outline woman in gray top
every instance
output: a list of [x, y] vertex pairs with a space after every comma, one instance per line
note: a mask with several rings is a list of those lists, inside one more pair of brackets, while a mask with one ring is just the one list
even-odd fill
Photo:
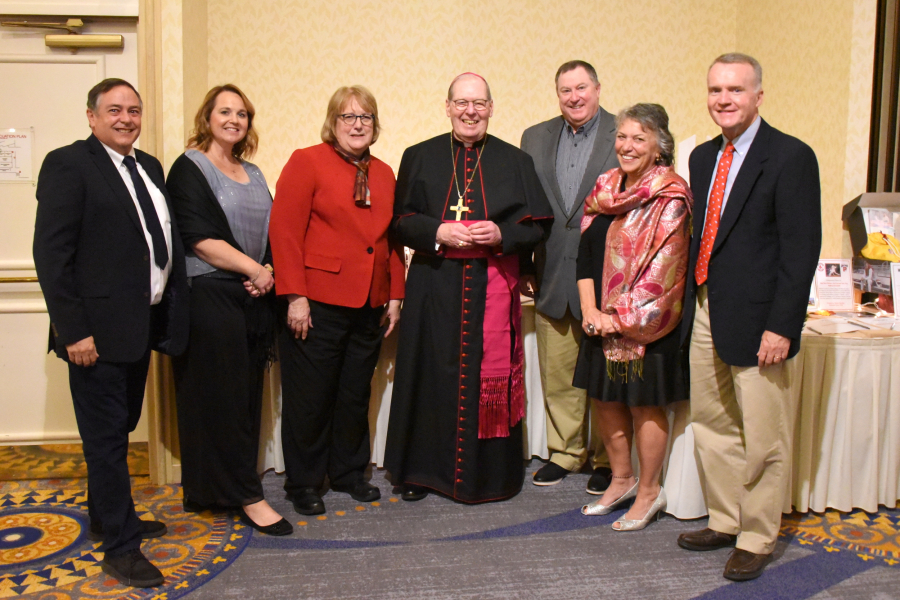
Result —
[[194, 512], [209, 508], [237, 508], [243, 523], [271, 536], [292, 534], [292, 526], [266, 503], [257, 467], [264, 370], [274, 350], [276, 320], [272, 306], [274, 279], [268, 242], [268, 228], [272, 199], [265, 180], [258, 167], [244, 160], [256, 151], [258, 137], [252, 126], [255, 111], [248, 98], [235, 86], [228, 84], [210, 89], [195, 118], [195, 130], [187, 143], [188, 150], [175, 161], [166, 181], [186, 250], [187, 273], [191, 286], [191, 324], [188, 350], [174, 361], [175, 381], [185, 510]]

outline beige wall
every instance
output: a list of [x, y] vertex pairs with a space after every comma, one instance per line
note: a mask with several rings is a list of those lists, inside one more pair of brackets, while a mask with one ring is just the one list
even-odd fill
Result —
[[[195, 109], [186, 98], [202, 79], [193, 60], [208, 64], [207, 84], [233, 82], [242, 88], [256, 105], [261, 144], [256, 159], [272, 186], [293, 149], [317, 143], [328, 97], [340, 85], [359, 83], [368, 86], [377, 97], [384, 131], [373, 152], [397, 169], [403, 148], [449, 129], [442, 102], [448, 82], [461, 71], [478, 71], [490, 81], [496, 105], [490, 132], [516, 145], [525, 127], [558, 114], [552, 78], [559, 63], [581, 57], [597, 66], [603, 86], [600, 103], [611, 112], [638, 101], [660, 102], [668, 109], [676, 141], [695, 135], [700, 142], [717, 133], [705, 109], [705, 72], [712, 57], [734, 49], [755, 54], [765, 67], [766, 100], [761, 113], [774, 125], [809, 142], [818, 154], [822, 173], [825, 232], [823, 256], [841, 254], [840, 205], [864, 190], [876, 0], [777, 1], [708, 0], [605, 2], [600, 10], [572, 16], [571, 3], [558, 1], [502, 0], [459, 1], [438, 7], [432, 2], [407, 0], [336, 5], [316, 2], [248, 2], [236, 0], [163, 0], [164, 165], [176, 159], [187, 131], [184, 117]], [[208, 33], [207, 53], [198, 50], [195, 36]], [[206, 16], [197, 12], [205, 4]]]

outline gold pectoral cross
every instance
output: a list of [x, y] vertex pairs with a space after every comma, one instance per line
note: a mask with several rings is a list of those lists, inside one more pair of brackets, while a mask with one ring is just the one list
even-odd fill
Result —
[[462, 221], [462, 213], [467, 212], [470, 210], [467, 206], [464, 206], [463, 201], [463, 197], [459, 195], [458, 205], [450, 207], [450, 210], [456, 212], [456, 221]]

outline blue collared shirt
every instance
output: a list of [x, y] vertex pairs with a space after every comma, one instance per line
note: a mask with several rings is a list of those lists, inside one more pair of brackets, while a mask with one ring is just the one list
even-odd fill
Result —
[[[753, 123], [741, 134], [731, 141], [734, 146], [734, 150], [732, 162], [726, 182], [722, 207], [722, 214], [728, 201], [731, 189], [734, 181], [750, 148], [755, 137], [759, 130], [761, 122], [761, 118], [758, 114]], [[710, 182], [706, 205], [708, 211], [709, 203], [709, 196], [713, 189], [719, 161], [729, 140], [723, 136], [722, 144], [717, 154], [716, 161], [717, 168], [713, 170], [712, 178]]]

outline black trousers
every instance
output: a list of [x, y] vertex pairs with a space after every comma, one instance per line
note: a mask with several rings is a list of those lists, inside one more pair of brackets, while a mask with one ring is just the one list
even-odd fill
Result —
[[182, 468], [182, 484], [185, 497], [202, 506], [239, 507], [263, 500], [263, 490], [257, 468], [266, 349], [262, 341], [248, 336], [248, 324], [254, 304], [264, 303], [264, 299], [250, 299], [240, 280], [195, 277], [192, 282], [189, 344], [186, 352], [173, 360]]
[[287, 479], [284, 490], [292, 497], [299, 489], [308, 487], [321, 488], [327, 474], [331, 485], [351, 485], [361, 480], [370, 460], [370, 444], [368, 413], [372, 377], [377, 363], [384, 329], [379, 324], [383, 309], [368, 306], [349, 308], [310, 301], [312, 325], [306, 339], [296, 339], [287, 327], [280, 336], [280, 353], [282, 388], [282, 441]]
[[88, 470], [88, 511], [92, 523], [101, 523], [104, 531], [104, 542], [100, 549], [109, 555], [120, 554], [140, 547], [139, 521], [132, 500], [127, 458], [129, 432], [134, 430], [140, 418], [150, 358], [149, 348], [141, 359], [132, 363], [114, 363], [98, 361], [92, 367], [82, 367], [69, 363], [69, 378], [75, 413]]

